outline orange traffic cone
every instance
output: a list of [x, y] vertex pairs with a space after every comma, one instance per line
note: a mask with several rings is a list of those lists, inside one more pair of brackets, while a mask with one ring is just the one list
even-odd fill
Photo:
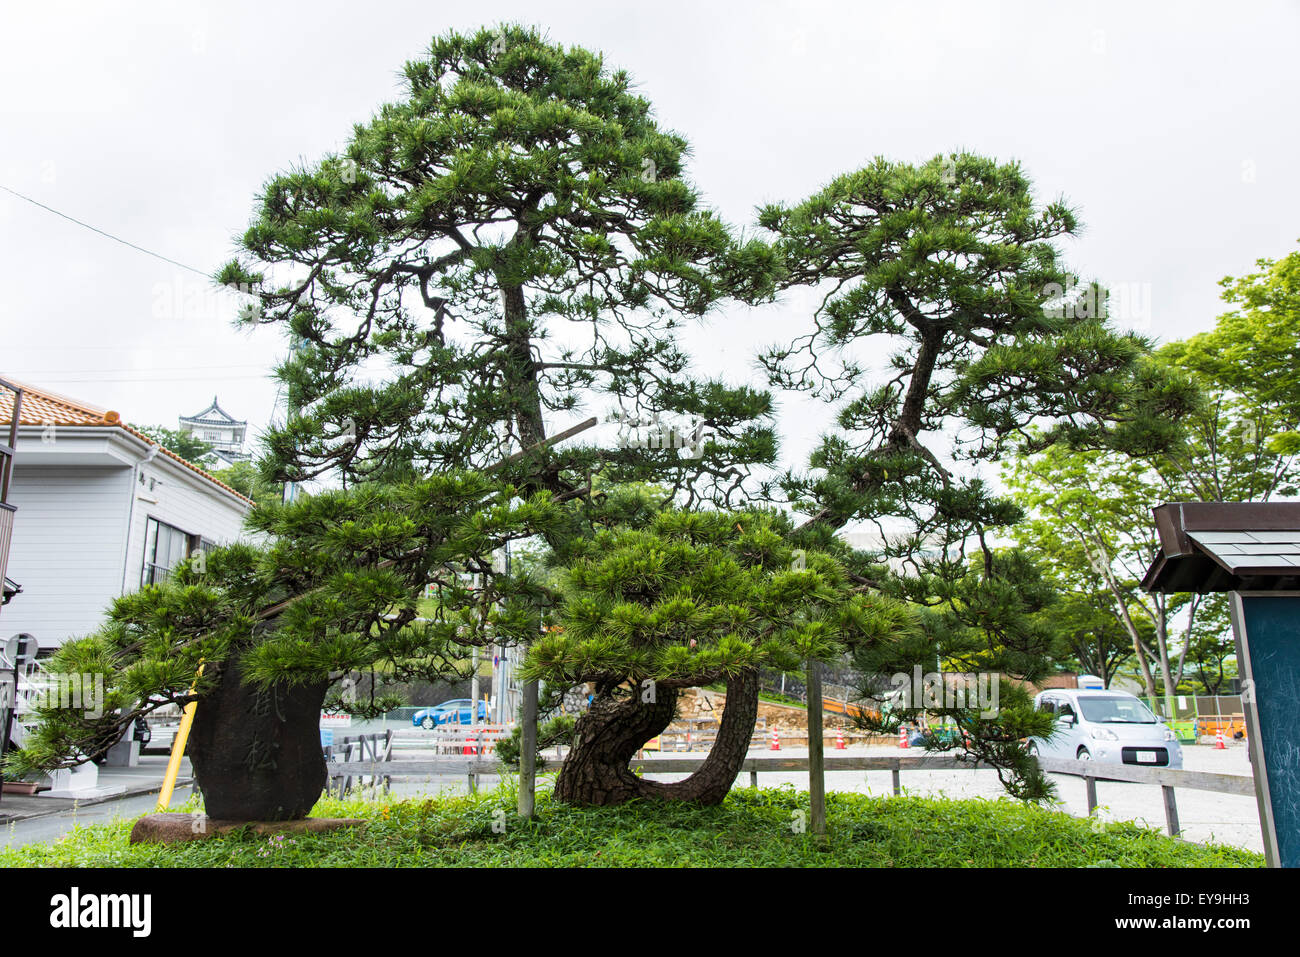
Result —
[[473, 736], [467, 736], [465, 740], [463, 748], [463, 755], [468, 755], [472, 756], [476, 754], [477, 739]]
[[844, 750], [846, 746], [842, 727], [837, 729], [835, 747], [838, 750]]
[[772, 730], [770, 739], [769, 750], [776, 751], [780, 750], [779, 731], [774, 727]]
[[1226, 745], [1221, 727], [1216, 734], [1216, 739], [1215, 750], [1226, 750]]
[[899, 738], [899, 748], [908, 748], [909, 744], [906, 726], [904, 725], [900, 725]]

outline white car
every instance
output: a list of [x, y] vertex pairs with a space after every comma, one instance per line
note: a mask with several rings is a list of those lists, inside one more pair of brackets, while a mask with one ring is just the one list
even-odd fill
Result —
[[1042, 692], [1035, 699], [1035, 710], [1047, 712], [1056, 716], [1056, 729], [1050, 738], [1030, 738], [1029, 752], [1045, 756], [1180, 769], [1183, 764], [1183, 753], [1175, 734], [1141, 700], [1126, 692], [1110, 690], [1056, 689]]

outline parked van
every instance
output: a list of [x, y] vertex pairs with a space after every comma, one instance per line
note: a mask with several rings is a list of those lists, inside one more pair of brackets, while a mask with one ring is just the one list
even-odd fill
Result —
[[1045, 756], [1180, 769], [1183, 764], [1182, 750], [1174, 732], [1155, 715], [1141, 700], [1126, 692], [1111, 690], [1055, 689], [1042, 692], [1035, 697], [1035, 709], [1056, 716], [1056, 729], [1050, 738], [1030, 738], [1029, 752]]

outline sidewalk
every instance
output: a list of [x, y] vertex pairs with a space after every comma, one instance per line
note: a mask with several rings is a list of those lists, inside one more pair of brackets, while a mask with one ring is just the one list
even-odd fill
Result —
[[[70, 809], [123, 800], [128, 798], [154, 793], [160, 789], [167, 765], [168, 756], [142, 756], [137, 767], [99, 768], [98, 785], [106, 788], [123, 787], [124, 791], [88, 799], [50, 798], [37, 795], [30, 796], [7, 793], [0, 797], [0, 823], [14, 822], [55, 815]], [[177, 788], [191, 783], [192, 774], [188, 758], [182, 760], [177, 782]]]

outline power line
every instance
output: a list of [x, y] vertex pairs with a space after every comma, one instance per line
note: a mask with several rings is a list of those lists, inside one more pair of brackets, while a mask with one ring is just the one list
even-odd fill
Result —
[[[180, 382], [194, 382], [194, 376], [186, 376], [159, 378], [147, 378], [143, 379], [138, 377], [122, 378], [97, 377], [83, 378], [70, 378], [59, 376], [41, 376], [41, 383], [121, 383], [145, 385], [157, 383]], [[224, 374], [213, 376], [211, 380], [220, 381], [247, 380], [268, 380], [272, 377], [269, 372], [262, 374], [246, 374], [228, 375]]]
[[78, 369], [58, 368], [41, 370], [22, 367], [27, 375], [61, 374], [70, 375], [112, 373], [131, 373], [148, 374], [154, 372], [172, 372], [238, 370], [264, 370], [270, 372], [264, 364], [233, 364], [209, 366], [189, 366], [169, 364], [155, 368], [99, 366], [89, 369]]
[[114, 241], [168, 263], [190, 271], [206, 278], [210, 278], [209, 274], [130, 242], [91, 225], [44, 204], [32, 198], [0, 184], [1, 189], [23, 200]]

